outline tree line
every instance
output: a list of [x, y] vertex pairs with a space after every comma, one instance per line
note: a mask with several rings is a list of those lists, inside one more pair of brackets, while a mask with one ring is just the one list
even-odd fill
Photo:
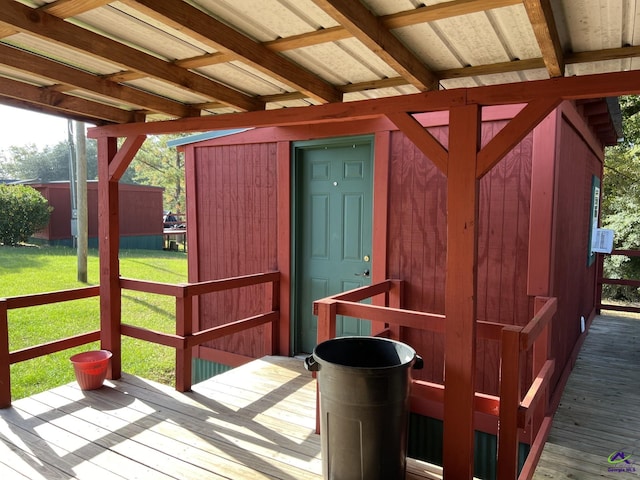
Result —
[[[615, 230], [614, 249], [633, 250], [640, 250], [640, 96], [633, 96], [624, 96], [619, 99], [622, 117], [623, 137], [617, 145], [607, 148], [605, 152], [604, 172], [602, 184], [603, 194], [601, 209], [601, 223], [604, 228], [609, 228]], [[611, 278], [640, 279], [640, 258], [636, 257], [612, 256], [605, 259], [605, 276]], [[604, 292], [607, 297], [625, 301], [640, 301], [640, 293], [637, 288], [625, 286], [607, 285]]]
[[[165, 209], [180, 213], [185, 205], [184, 160], [177, 150], [166, 145], [169, 140], [183, 137], [184, 135], [149, 136], [122, 177], [121, 182], [125, 183], [158, 186], [164, 188], [163, 204]], [[67, 141], [62, 141], [57, 144], [39, 149], [34, 143], [21, 146], [11, 146], [0, 161], [0, 179], [9, 179], [34, 182], [69, 181], [71, 148]], [[98, 175], [97, 160], [97, 141], [88, 138], [86, 143], [87, 161], [87, 180], [97, 180]]]

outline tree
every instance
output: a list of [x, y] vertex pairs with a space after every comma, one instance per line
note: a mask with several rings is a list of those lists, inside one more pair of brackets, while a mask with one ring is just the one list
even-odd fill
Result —
[[[20, 180], [33, 180], [44, 183], [54, 181], [69, 181], [69, 175], [70, 149], [67, 141], [62, 141], [53, 146], [47, 146], [40, 150], [33, 144], [22, 146], [9, 146], [9, 154], [2, 166], [2, 172], [4, 176]], [[87, 180], [97, 180], [97, 142], [89, 138], [86, 143], [87, 157]], [[120, 180], [124, 183], [136, 183], [134, 176], [135, 172], [128, 169]]]
[[47, 225], [52, 210], [47, 201], [38, 191], [31, 187], [23, 185], [0, 185], [0, 242], [6, 245], [13, 245], [27, 241], [30, 236]]
[[137, 183], [165, 187], [163, 201], [165, 210], [170, 210], [174, 212], [183, 213], [185, 204], [185, 192], [184, 161], [181, 154], [175, 149], [167, 146], [169, 140], [182, 137], [185, 135], [167, 135], [163, 136], [149, 136], [136, 155], [129, 169], [134, 171], [134, 178]]
[[[615, 232], [615, 249], [640, 250], [640, 96], [626, 96], [620, 98], [624, 136], [623, 141], [615, 146], [606, 148], [603, 181], [602, 223], [605, 228], [612, 228]], [[612, 278], [629, 278], [640, 279], [640, 257], [631, 258], [620, 256], [612, 256], [605, 259], [605, 276]], [[637, 289], [631, 289], [627, 287], [606, 285], [603, 293], [610, 298], [635, 301], [640, 300], [640, 294]]]
[[[4, 166], [5, 172], [13, 178], [21, 180], [35, 180], [39, 182], [64, 181], [69, 181], [69, 162], [70, 150], [67, 142], [62, 141], [53, 146], [47, 146], [40, 150], [33, 144], [22, 146], [13, 146], [9, 147], [10, 154]], [[97, 149], [95, 141], [87, 142], [88, 178], [93, 179], [97, 178]]]

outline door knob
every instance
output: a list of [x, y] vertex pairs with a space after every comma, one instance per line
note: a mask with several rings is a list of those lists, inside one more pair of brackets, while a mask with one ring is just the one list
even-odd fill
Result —
[[367, 269], [362, 273], [357, 273], [353, 275], [358, 276], [368, 277], [370, 276], [370, 272], [369, 269]]

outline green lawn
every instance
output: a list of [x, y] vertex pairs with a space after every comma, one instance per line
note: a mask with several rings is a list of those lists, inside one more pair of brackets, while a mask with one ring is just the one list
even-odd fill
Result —
[[[0, 247], [0, 297], [6, 297], [88, 286], [77, 281], [77, 263], [75, 249], [59, 247]], [[9, 311], [9, 341], [11, 351], [99, 328], [99, 302], [98, 297], [87, 299]], [[98, 342], [33, 360], [11, 365], [12, 397], [17, 399], [67, 383], [75, 379], [69, 357], [74, 353], [99, 348]], [[123, 277], [174, 283], [187, 282], [187, 263], [185, 254], [181, 252], [138, 250], [125, 250], [120, 252], [120, 270]], [[168, 384], [173, 384], [175, 355], [173, 349], [129, 338], [123, 337], [122, 371]], [[149, 294], [125, 290], [122, 296], [122, 322], [175, 334], [175, 298]], [[98, 285], [99, 264], [96, 250], [91, 250], [88, 261], [88, 285]]]

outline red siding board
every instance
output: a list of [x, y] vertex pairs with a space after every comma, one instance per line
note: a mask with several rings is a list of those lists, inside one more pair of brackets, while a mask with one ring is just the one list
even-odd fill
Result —
[[[437, 313], [444, 313], [444, 267], [446, 256], [446, 223], [442, 221], [446, 216], [446, 178], [402, 133], [394, 132], [391, 138], [390, 195], [389, 230], [389, 277], [407, 279], [404, 299], [406, 308]], [[425, 360], [425, 369], [414, 373], [420, 378], [432, 381], [442, 381], [443, 371], [443, 335], [406, 329], [404, 340], [413, 345]], [[431, 129], [436, 138], [442, 139], [446, 134], [446, 127]], [[399, 204], [399, 208], [392, 207]]]
[[[444, 314], [444, 279], [446, 252], [446, 180], [435, 167], [402, 133], [394, 132], [392, 136], [390, 193], [389, 240], [388, 266], [390, 276], [406, 279], [405, 299], [407, 308]], [[478, 286], [479, 319], [511, 324], [525, 324], [530, 317], [529, 299], [526, 295], [526, 279], [528, 252], [528, 212], [530, 193], [530, 159], [532, 136], [528, 137], [481, 181]], [[409, 329], [404, 332], [404, 340], [416, 347], [426, 360], [427, 367], [416, 375], [423, 379], [433, 381], [442, 381], [444, 351], [442, 335], [413, 331]], [[499, 350], [497, 342], [481, 340], [478, 345], [478, 388], [488, 393], [497, 393]], [[504, 120], [483, 126], [485, 142], [504, 126]], [[446, 143], [447, 127], [435, 128], [437, 138]]]
[[[276, 264], [276, 231], [273, 226], [276, 218], [276, 201], [275, 182], [267, 180], [276, 176], [276, 149], [261, 145], [233, 145], [213, 148], [194, 148], [195, 164], [199, 186], [196, 193], [198, 205], [198, 237], [201, 253], [197, 260], [200, 281], [223, 278], [271, 270]], [[222, 292], [201, 297], [199, 303], [201, 328], [209, 328], [266, 311], [270, 299], [264, 286], [255, 286], [232, 292]], [[259, 327], [250, 331], [237, 334], [207, 344], [206, 346], [243, 355], [257, 357], [266, 354], [264, 347], [264, 337], [265, 327]]]

